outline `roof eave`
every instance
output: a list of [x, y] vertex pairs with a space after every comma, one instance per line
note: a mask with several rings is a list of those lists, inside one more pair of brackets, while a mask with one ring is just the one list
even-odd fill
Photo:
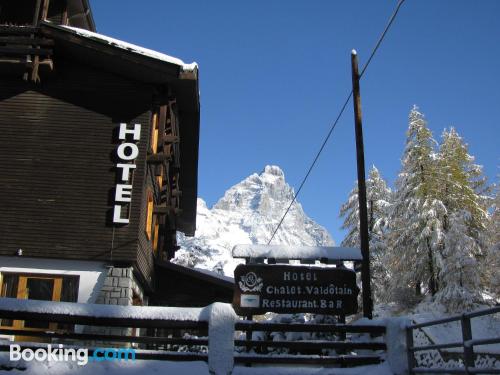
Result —
[[[47, 22], [42, 22], [40, 26], [42, 33], [74, 49], [82, 48], [94, 51], [94, 55], [88, 54], [85, 58], [88, 63], [102, 69], [106, 69], [115, 74], [121, 74], [144, 83], [163, 86], [167, 85], [172, 88], [178, 104], [181, 127], [181, 168], [182, 172], [181, 183], [182, 194], [181, 199], [182, 212], [178, 218], [178, 230], [189, 236], [193, 236], [196, 228], [196, 208], [198, 177], [198, 160], [200, 116], [198, 69], [197, 64], [181, 65], [166, 61], [160, 60], [119, 47], [98, 39], [89, 38], [70, 29]], [[188, 136], [182, 136], [183, 129]], [[132, 71], [136, 71], [135, 75], [130, 75]], [[182, 152], [186, 149], [190, 152]]]

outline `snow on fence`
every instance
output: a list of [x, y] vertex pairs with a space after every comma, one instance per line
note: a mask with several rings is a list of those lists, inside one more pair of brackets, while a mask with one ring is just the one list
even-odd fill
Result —
[[[133, 306], [119, 306], [28, 300], [9, 298], [0, 298], [0, 319], [36, 321], [101, 327], [101, 332], [109, 327], [158, 329], [182, 331], [193, 330], [200, 332], [208, 332], [208, 338], [183, 338], [94, 333], [95, 329], [87, 333], [68, 332], [67, 330], [54, 331], [42, 330], [29, 330], [0, 327], [0, 335], [14, 335], [53, 339], [77, 340], [79, 342], [129, 343], [152, 345], [156, 349], [160, 347], [169, 348], [183, 345], [189, 347], [209, 346], [208, 355], [202, 352], [177, 352], [166, 350], [136, 350], [136, 359], [158, 359], [188, 361], [207, 360], [210, 371], [215, 374], [229, 374], [234, 364], [233, 352], [234, 348], [234, 325], [237, 317], [229, 304], [215, 303], [204, 308], [193, 308]], [[0, 351], [9, 351], [8, 342], [0, 343]], [[41, 343], [24, 343], [23, 347], [39, 347]], [[94, 354], [91, 347], [88, 354]]]
[[[401, 340], [396, 340], [394, 334], [388, 345], [382, 337], [386, 334], [386, 324], [374, 321], [364, 321], [356, 325], [339, 324], [282, 322], [282, 323], [239, 320], [230, 304], [215, 303], [204, 308], [113, 306], [0, 298], [0, 319], [19, 320], [83, 325], [81, 333], [67, 328], [51, 330], [47, 328], [33, 331], [11, 327], [0, 326], [0, 335], [24, 336], [25, 341], [27, 335], [43, 339], [33, 341], [54, 342], [89, 348], [89, 356], [94, 354], [93, 349], [105, 343], [107, 346], [134, 346], [136, 359], [174, 360], [175, 361], [206, 361], [212, 374], [229, 374], [237, 364], [333, 365], [344, 367], [382, 363], [387, 357], [386, 350]], [[23, 348], [35, 348], [45, 344], [39, 342], [22, 343]], [[0, 342], [0, 351], [9, 351], [9, 342]], [[396, 363], [391, 356], [391, 350], [387, 350], [388, 359], [391, 366]], [[241, 338], [246, 331], [246, 340], [235, 338], [237, 332]], [[132, 328], [147, 330], [146, 332], [133, 331]], [[172, 333], [177, 333], [178, 337], [172, 337]], [[401, 351], [397, 347], [392, 352]]]
[[[410, 325], [391, 318], [387, 322], [359, 321], [356, 325], [279, 323], [244, 321], [239, 320], [230, 305], [218, 303], [202, 308], [147, 307], [98, 305], [0, 298], [0, 319], [20, 321], [57, 323], [67, 325], [62, 329], [43, 328], [27, 331], [14, 324], [10, 327], [0, 326], [0, 335], [37, 337], [43, 339], [37, 341], [65, 340], [89, 347], [89, 355], [93, 354], [92, 347], [106, 343], [134, 345], [137, 359], [156, 359], [186, 361], [206, 361], [211, 372], [215, 374], [230, 374], [236, 364], [266, 363], [332, 365], [349, 366], [381, 362], [386, 357], [394, 373], [462, 373], [466, 374], [483, 373], [500, 374], [500, 368], [495, 366], [488, 368], [480, 367], [475, 356], [474, 346], [500, 344], [500, 337], [473, 339], [471, 319], [500, 313], [500, 306], [443, 319]], [[463, 338], [460, 342], [415, 346], [412, 333], [425, 327], [454, 322], [461, 322]], [[456, 368], [416, 367], [415, 352], [463, 347], [464, 367]], [[267, 338], [254, 339], [252, 332], [285, 333], [303, 332], [330, 333], [334, 332], [359, 334], [359, 340], [352, 336], [350, 340], [326, 340], [319, 337], [302, 340]], [[408, 369], [404, 369], [398, 354], [405, 352], [403, 342], [399, 339], [401, 327], [406, 327], [406, 346]], [[235, 331], [250, 332], [246, 340], [235, 339]], [[36, 348], [46, 344], [38, 342], [26, 342], [21, 345], [28, 348]], [[79, 333], [67, 327], [76, 324], [88, 327]], [[183, 333], [196, 332], [195, 336], [172, 337], [172, 332]], [[9, 341], [0, 342], [0, 351], [9, 351]], [[387, 334], [387, 340], [372, 341], [368, 338]], [[127, 333], [117, 334], [102, 334], [109, 331], [110, 327]], [[335, 355], [325, 355], [324, 350], [335, 350]], [[363, 354], [350, 355], [351, 350], [361, 350]], [[149, 330], [139, 334], [130, 328]], [[367, 354], [367, 349], [375, 354]]]
[[[500, 337], [493, 337], [484, 339], [473, 339], [471, 319], [478, 317], [497, 314], [500, 313], [500, 306], [462, 314], [451, 317], [407, 326], [406, 330], [407, 346], [407, 351], [409, 374], [426, 373], [483, 374], [483, 373], [494, 374], [500, 374], [500, 367], [483, 368], [476, 365], [476, 361], [474, 347], [483, 345], [500, 344]], [[449, 323], [456, 321], [460, 322], [462, 331], [462, 340], [458, 342], [452, 342], [419, 346], [415, 346], [414, 341], [414, 331], [426, 327]], [[463, 367], [457, 368], [417, 367], [417, 362], [415, 356], [416, 352], [454, 348], [459, 348], [463, 348]]]

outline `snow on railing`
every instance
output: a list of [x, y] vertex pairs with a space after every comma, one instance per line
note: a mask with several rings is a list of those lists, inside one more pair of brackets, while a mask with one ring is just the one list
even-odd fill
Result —
[[118, 319], [162, 320], [187, 320], [208, 322], [209, 316], [208, 311], [204, 308], [163, 307], [155, 306], [126, 306], [95, 304], [91, 304], [64, 302], [58, 302], [9, 298], [0, 298], [0, 311], [6, 311], [22, 313], [47, 314], [65, 315], [73, 317], [75, 322], [80, 318], [107, 318], [115, 320]]
[[[483, 373], [500, 374], [500, 368], [483, 368], [477, 366], [477, 358], [475, 358], [474, 346], [487, 345], [500, 343], [500, 337], [494, 337], [483, 339], [473, 339], [472, 332], [471, 319], [478, 317], [497, 314], [500, 313], [500, 306], [475, 311], [441, 319], [406, 326], [406, 343], [408, 366], [408, 374], [423, 373], [449, 372], [466, 374], [473, 373]], [[435, 344], [420, 346], [414, 345], [413, 331], [418, 329], [448, 323], [456, 321], [460, 322], [462, 333], [462, 341], [458, 342], [451, 342], [440, 344]], [[429, 367], [417, 367], [417, 363], [415, 357], [415, 352], [431, 350], [439, 350], [449, 348], [454, 348], [458, 347], [463, 347], [463, 368], [448, 369]]]
[[[212, 374], [229, 374], [234, 366], [234, 328], [237, 317], [230, 304], [215, 303], [203, 308], [162, 307], [150, 306], [124, 306], [28, 300], [9, 298], [0, 298], [0, 319], [47, 321], [55, 323], [66, 323], [99, 326], [145, 328], [200, 328], [201, 325], [208, 326], [208, 367]], [[84, 334], [74, 333], [29, 332], [31, 336], [74, 338], [89, 338], [94, 337], [104, 341], [112, 337], [109, 341], [119, 340], [117, 341], [143, 342], [140, 337], [131, 336], [129, 340], [125, 340], [109, 335]], [[0, 327], [0, 333], [21, 334], [26, 331], [18, 331], [7, 328]], [[154, 352], [152, 358], [162, 355]], [[169, 339], [160, 339], [166, 341]]]

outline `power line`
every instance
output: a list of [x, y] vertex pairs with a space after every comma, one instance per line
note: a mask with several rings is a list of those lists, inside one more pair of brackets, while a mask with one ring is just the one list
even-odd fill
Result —
[[[296, 199], [300, 193], [310, 174], [315, 166], [329, 139], [345, 110], [352, 96], [353, 92], [351, 89], [335, 120], [332, 125], [326, 136], [315, 157], [301, 183], [290, 204], [281, 219], [267, 244], [271, 243]], [[405, 0], [399, 0], [385, 28], [372, 51], [359, 76], [360, 80], [368, 67], [390, 28]]]

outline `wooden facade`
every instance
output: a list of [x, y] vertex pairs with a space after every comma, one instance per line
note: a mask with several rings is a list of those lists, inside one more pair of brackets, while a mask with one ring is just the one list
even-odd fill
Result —
[[[28, 17], [17, 17], [24, 26], [9, 21], [0, 7], [0, 159], [3, 165], [0, 184], [0, 256], [17, 256], [102, 261], [115, 266], [134, 267], [134, 273], [146, 290], [154, 290], [154, 261], [171, 259], [177, 249], [176, 230], [193, 236], [196, 226], [196, 209], [199, 121], [199, 106], [197, 66], [187, 68], [173, 60], [162, 59], [112, 44], [95, 34], [81, 33], [58, 24], [78, 26], [91, 31], [95, 30], [87, 1], [44, 0], [34, 13], [43, 12], [30, 27], [25, 26]], [[127, 183], [132, 184], [130, 204], [123, 206], [122, 215], [130, 220], [124, 225], [113, 221], [117, 185], [121, 182], [117, 149], [123, 141], [117, 136], [122, 122], [130, 129], [136, 124], [141, 124], [140, 139], [134, 141], [138, 149], [133, 176]]]

